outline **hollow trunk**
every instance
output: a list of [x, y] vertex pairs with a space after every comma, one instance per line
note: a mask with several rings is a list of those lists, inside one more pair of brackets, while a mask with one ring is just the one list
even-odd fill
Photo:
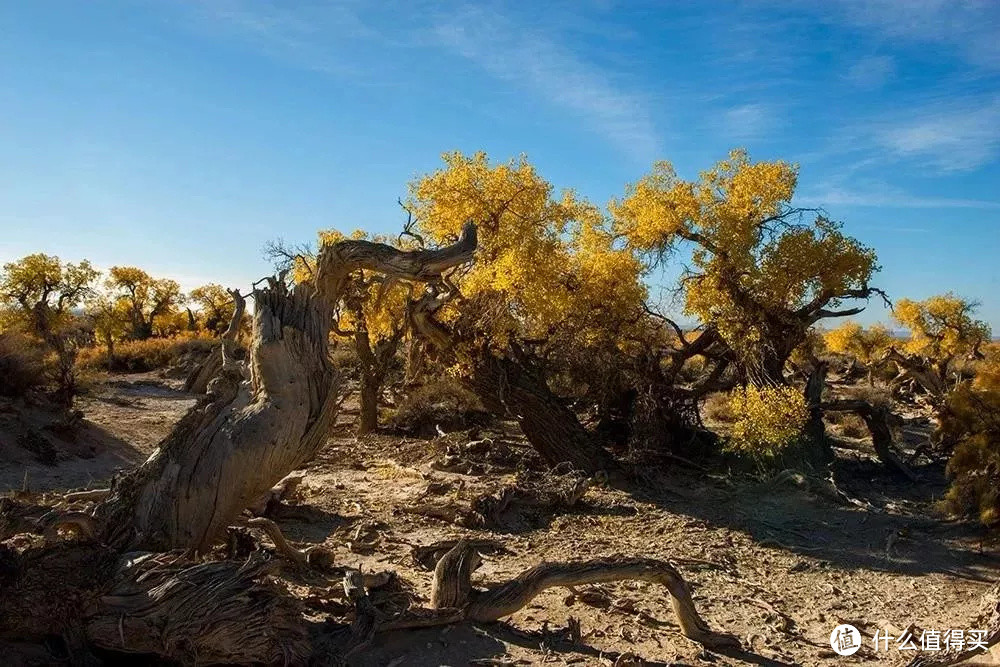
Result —
[[108, 499], [97, 509], [97, 517], [106, 521], [105, 541], [133, 549], [164, 550], [189, 547], [203, 552], [235, 516], [289, 472], [311, 458], [324, 441], [336, 409], [336, 382], [326, 354], [330, 312], [307, 285], [288, 291], [282, 283], [273, 280], [268, 288], [255, 292], [254, 335], [251, 347], [249, 382], [243, 382], [240, 371], [223, 363], [223, 373], [209, 384], [207, 396], [181, 420], [158, 450], [139, 468], [118, 481]]
[[523, 363], [507, 357], [499, 357], [483, 349], [475, 359], [471, 373], [464, 379], [464, 383], [475, 393], [489, 410], [499, 415], [508, 415], [516, 419], [529, 442], [547, 462], [553, 465], [569, 462], [574, 468], [591, 473], [612, 467], [612, 459], [591, 434], [584, 428], [575, 415], [548, 387], [543, 376]]

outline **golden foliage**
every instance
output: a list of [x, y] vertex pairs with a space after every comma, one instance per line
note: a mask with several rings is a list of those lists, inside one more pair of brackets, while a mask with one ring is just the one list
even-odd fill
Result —
[[734, 391], [730, 399], [730, 410], [736, 417], [732, 427], [729, 449], [762, 460], [772, 459], [798, 440], [807, 421], [809, 414], [805, 399], [801, 391], [793, 387], [781, 386], [759, 388], [751, 385]]
[[129, 335], [136, 339], [145, 339], [153, 335], [157, 319], [166, 318], [176, 313], [176, 307], [182, 300], [179, 284], [171, 279], [156, 279], [140, 268], [128, 266], [115, 266], [110, 269], [105, 285], [111, 292], [110, 297], [119, 304], [119, 309], [127, 315], [130, 325]]
[[876, 361], [893, 344], [894, 339], [890, 330], [882, 324], [876, 324], [866, 328], [853, 321], [847, 321], [839, 327], [829, 331], [823, 336], [827, 349], [833, 352], [852, 356], [862, 363], [867, 365]]
[[841, 232], [839, 224], [818, 215], [810, 225], [797, 221], [803, 213], [790, 207], [797, 180], [797, 167], [784, 161], [752, 162], [745, 151], [737, 149], [694, 182], [681, 180], [668, 162], [657, 163], [651, 173], [628, 187], [623, 198], [610, 203], [617, 233], [623, 235], [635, 250], [660, 255], [676, 250], [683, 241], [692, 244], [691, 270], [683, 277], [686, 313], [715, 324], [732, 348], [750, 355], [774, 333], [767, 330], [767, 318], [804, 309], [807, 313], [828, 305], [836, 307], [853, 290], [866, 289], [868, 280], [878, 268], [874, 251]]
[[0, 280], [0, 299], [6, 307], [6, 319], [12, 323], [19, 321], [25, 322], [36, 335], [43, 335], [43, 330], [53, 331], [65, 325], [72, 317], [72, 310], [93, 293], [91, 286], [100, 274], [85, 259], [77, 264], [62, 262], [57, 256], [35, 253], [4, 265]]
[[896, 304], [893, 315], [895, 321], [910, 331], [910, 338], [906, 344], [907, 351], [939, 362], [948, 360], [958, 355], [973, 352], [990, 340], [991, 330], [985, 322], [972, 318], [978, 304], [959, 298], [950, 292], [920, 301], [901, 299]]
[[501, 350], [511, 339], [544, 338], [570, 331], [583, 344], [614, 334], [615, 328], [609, 325], [635, 319], [647, 292], [640, 279], [643, 267], [628, 249], [616, 244], [609, 220], [600, 209], [567, 190], [556, 196], [550, 183], [542, 179], [524, 156], [504, 163], [491, 164], [484, 152], [466, 156], [457, 152], [443, 155], [444, 167], [411, 183], [408, 205], [416, 216], [421, 233], [438, 244], [457, 238], [464, 223], [471, 219], [479, 225], [479, 246], [474, 266], [455, 280], [463, 296], [481, 304], [475, 327], [484, 341]]
[[165, 338], [151, 338], [143, 340], [126, 340], [114, 347], [114, 360], [109, 362], [108, 351], [103, 348], [93, 347], [82, 349], [77, 359], [77, 366], [84, 370], [108, 370], [124, 372], [144, 372], [169, 367], [183, 354], [194, 351], [207, 353], [218, 344], [217, 340], [206, 334], [188, 334]]
[[936, 436], [945, 443], [954, 444], [954, 450], [946, 471], [953, 480], [944, 501], [945, 507], [955, 514], [977, 517], [986, 526], [1000, 525], [1000, 412], [1000, 359], [992, 358], [981, 364], [974, 382], [965, 382], [948, 395], [945, 407], [940, 416], [939, 427]]

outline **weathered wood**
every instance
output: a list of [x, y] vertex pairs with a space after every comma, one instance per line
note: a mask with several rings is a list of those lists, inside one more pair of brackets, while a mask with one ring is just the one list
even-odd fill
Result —
[[340, 384], [326, 356], [333, 311], [349, 286], [352, 273], [362, 268], [386, 273], [397, 278], [428, 280], [450, 267], [470, 261], [476, 248], [476, 226], [469, 224], [456, 244], [438, 250], [406, 252], [381, 244], [363, 241], [345, 241], [323, 247], [318, 257], [315, 283], [303, 283], [289, 289], [282, 279], [269, 279], [264, 287], [254, 290], [255, 310], [248, 362], [236, 363], [229, 349], [236, 335], [233, 325], [223, 338], [222, 370], [208, 385], [206, 397], [182, 418], [158, 449], [142, 466], [118, 480], [108, 498], [97, 507], [94, 514], [104, 525], [102, 540], [124, 550], [164, 550], [183, 548], [205, 552], [240, 511], [254, 503], [285, 475], [313, 457], [327, 436], [337, 410]]

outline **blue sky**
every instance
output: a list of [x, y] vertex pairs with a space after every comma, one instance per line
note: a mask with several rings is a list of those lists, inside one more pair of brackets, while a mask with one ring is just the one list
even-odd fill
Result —
[[[394, 231], [403, 219], [395, 201], [411, 178], [436, 167], [442, 151], [483, 149], [498, 160], [524, 152], [553, 183], [603, 203], [642, 175], [656, 159], [669, 159], [683, 176], [693, 178], [735, 146], [746, 146], [755, 159], [784, 158], [801, 164], [798, 204], [824, 207], [852, 233], [878, 249], [883, 270], [876, 282], [893, 296], [921, 298], [948, 290], [982, 301], [981, 317], [1000, 327], [1000, 3], [933, 0], [798, 2], [713, 2], [391, 3], [215, 0], [130, 2], [17, 0], [0, 5], [0, 262], [38, 250], [106, 267], [127, 262], [179, 280], [186, 289], [208, 281], [245, 286], [270, 270], [260, 251], [266, 240], [311, 241], [319, 227]], [[874, 301], [864, 320], [886, 319]]]

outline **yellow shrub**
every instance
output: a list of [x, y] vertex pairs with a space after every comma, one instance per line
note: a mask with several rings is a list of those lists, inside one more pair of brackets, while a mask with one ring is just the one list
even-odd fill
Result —
[[789, 446], [797, 441], [808, 418], [808, 410], [803, 394], [793, 387], [770, 387], [760, 388], [750, 386], [733, 392], [730, 399], [730, 409], [735, 414], [729, 450], [761, 459], [770, 459], [780, 454]]
[[1000, 362], [993, 358], [980, 366], [974, 383], [965, 382], [949, 394], [945, 407], [942, 411], [936, 436], [943, 443], [954, 447], [947, 469], [951, 485], [944, 499], [944, 507], [953, 514], [978, 518], [984, 525], [992, 527], [1000, 526], [1000, 453]]

